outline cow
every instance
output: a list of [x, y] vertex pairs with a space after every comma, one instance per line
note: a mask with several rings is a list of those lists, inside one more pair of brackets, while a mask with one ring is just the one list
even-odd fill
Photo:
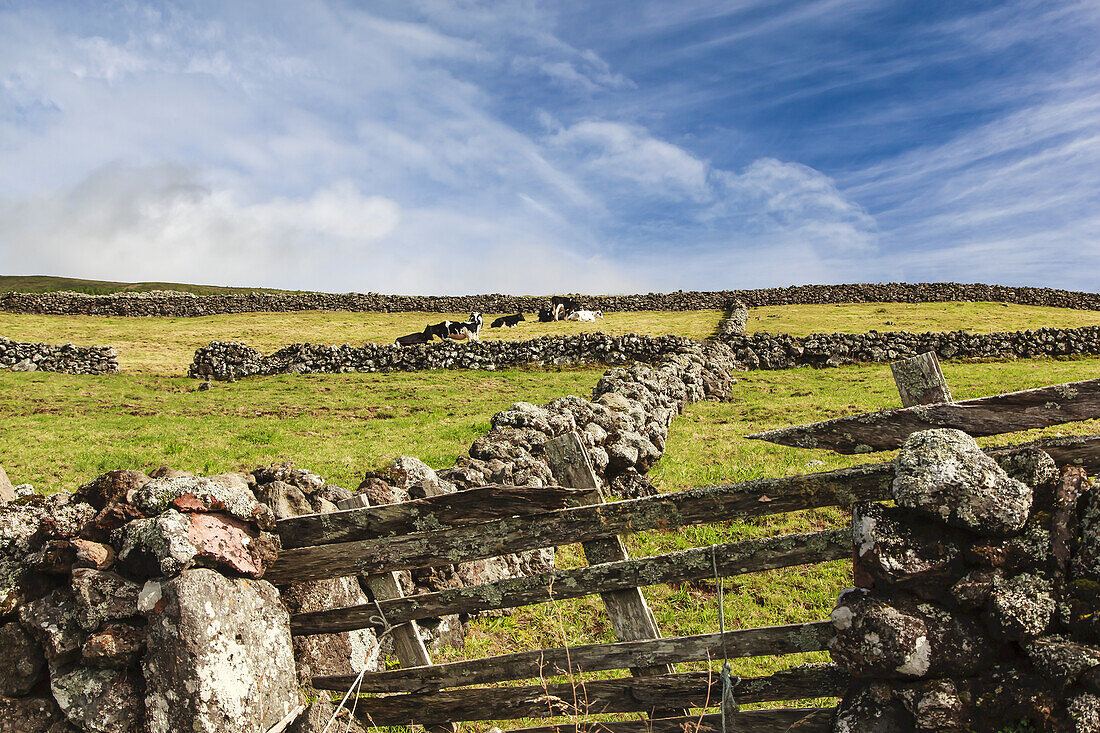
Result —
[[449, 321], [443, 321], [443, 322], [426, 326], [426, 327], [423, 333], [427, 335], [429, 341], [434, 337], [438, 337], [441, 339], [446, 339], [449, 335], [451, 326], [454, 322]]
[[395, 340], [394, 345], [399, 346], [428, 343], [432, 340], [433, 336], [426, 327], [424, 331], [409, 334], [399, 337]]
[[593, 321], [603, 318], [601, 311], [597, 310], [577, 310], [567, 315], [565, 320], [576, 321]]
[[479, 341], [479, 333], [483, 323], [483, 319], [480, 313], [474, 311], [467, 322], [454, 322], [446, 321], [448, 328], [447, 338], [458, 340], [463, 340], [468, 339], [472, 341]]
[[553, 311], [550, 307], [544, 307], [539, 310], [538, 315], [538, 321], [541, 323], [553, 322], [555, 319]]
[[564, 296], [553, 296], [551, 299], [551, 309], [553, 313], [553, 320], [558, 321], [566, 319], [568, 315], [580, 309], [579, 303], [570, 297]]
[[522, 312], [515, 315], [503, 316], [493, 321], [490, 328], [496, 328], [503, 327], [512, 328], [518, 325], [519, 322], [524, 322], [526, 320]]

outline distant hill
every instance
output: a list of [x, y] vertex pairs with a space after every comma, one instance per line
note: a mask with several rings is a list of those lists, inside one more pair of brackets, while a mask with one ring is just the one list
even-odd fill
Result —
[[300, 292], [261, 288], [252, 288], [230, 287], [163, 282], [148, 282], [132, 283], [90, 280], [39, 275], [27, 276], [8, 276], [0, 275], [0, 293], [10, 291], [40, 293], [66, 290], [96, 295], [101, 295], [122, 292], [141, 292], [157, 290], [174, 290], [203, 295], [246, 293], [255, 291], [273, 293]]

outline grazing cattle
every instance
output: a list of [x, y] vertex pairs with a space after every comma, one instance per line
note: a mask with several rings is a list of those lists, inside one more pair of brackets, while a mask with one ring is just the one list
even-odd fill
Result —
[[413, 333], [402, 336], [395, 340], [394, 344], [398, 346], [403, 346], [417, 344], [427, 343], [431, 341], [433, 337], [426, 327], [425, 331]]
[[555, 319], [553, 310], [549, 307], [544, 307], [538, 311], [538, 319], [540, 323], [553, 322]]
[[576, 321], [593, 321], [603, 318], [601, 311], [597, 310], [577, 310], [567, 315], [565, 320]]
[[456, 340], [463, 340], [468, 339], [474, 341], [479, 341], [479, 333], [483, 323], [482, 315], [477, 312], [472, 312], [469, 321], [463, 322], [453, 322], [447, 321], [448, 327], [448, 332], [447, 337]]
[[522, 312], [515, 315], [503, 316], [493, 321], [491, 325], [491, 328], [505, 327], [510, 328], [517, 326], [519, 322], [522, 322], [526, 320]]
[[557, 321], [564, 320], [572, 313], [580, 310], [580, 306], [578, 302], [567, 296], [553, 296], [551, 299], [551, 310], [553, 314], [553, 320]]

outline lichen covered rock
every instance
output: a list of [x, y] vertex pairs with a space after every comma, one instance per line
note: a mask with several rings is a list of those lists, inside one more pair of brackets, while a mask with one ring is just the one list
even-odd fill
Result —
[[906, 440], [896, 460], [896, 474], [891, 488], [897, 504], [938, 518], [946, 523], [985, 535], [1000, 536], [1021, 529], [1028, 518], [1032, 500], [1032, 489], [1018, 480], [1010, 478], [996, 462], [981, 451], [974, 439], [959, 430], [940, 428], [913, 433]]
[[169, 733], [182, 730], [209, 733], [229, 730], [264, 731], [283, 718], [299, 702], [287, 611], [280, 605], [277, 591], [265, 581], [226, 578], [211, 569], [189, 569], [161, 586], [161, 600], [148, 613], [148, 650], [142, 664], [147, 685], [145, 721], [150, 733]]
[[856, 677], [876, 677], [886, 679], [920, 678], [945, 674], [972, 674], [989, 665], [993, 654], [989, 641], [972, 620], [951, 613], [938, 605], [897, 598], [888, 598], [860, 589], [854, 589], [841, 595], [831, 617], [837, 635], [829, 643], [829, 653], [837, 664]]

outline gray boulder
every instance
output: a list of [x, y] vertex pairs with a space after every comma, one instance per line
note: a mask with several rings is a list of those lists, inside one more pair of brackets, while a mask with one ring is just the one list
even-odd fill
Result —
[[0, 506], [14, 500], [16, 496], [13, 486], [2, 466], [0, 466]]
[[188, 475], [152, 479], [134, 492], [130, 502], [148, 516], [154, 516], [172, 509], [188, 512], [225, 512], [242, 521], [255, 521], [265, 511], [259, 508], [257, 500], [246, 484], [236, 481], [221, 481]]
[[991, 644], [974, 622], [967, 618], [955, 615], [934, 604], [881, 596], [874, 592], [853, 589], [842, 594], [831, 617], [837, 635], [829, 642], [829, 652], [835, 662], [855, 677], [899, 678], [936, 677], [947, 673], [963, 675], [974, 673], [988, 666], [993, 655]]
[[0, 626], [0, 669], [5, 670], [0, 676], [0, 695], [14, 697], [28, 694], [45, 675], [46, 661], [41, 649], [27, 633], [16, 623], [12, 622]]
[[1056, 607], [1052, 583], [1041, 576], [1025, 573], [1003, 580], [996, 580], [990, 597], [989, 608], [990, 626], [1007, 641], [1019, 641], [1036, 637], [1044, 633], [1053, 618]]
[[64, 664], [76, 658], [85, 637], [78, 621], [79, 614], [74, 596], [69, 588], [55, 590], [44, 597], [23, 605], [19, 611], [20, 621], [23, 627], [42, 647], [51, 665], [55, 666]]
[[897, 504], [938, 518], [943, 522], [984, 535], [1000, 536], [1020, 530], [1027, 520], [1032, 502], [1032, 488], [1009, 477], [1001, 467], [981, 450], [973, 439], [962, 431], [940, 428], [913, 433], [906, 440], [896, 460], [896, 474], [891, 488]]
[[51, 696], [10, 698], [0, 696], [0, 733], [68, 733], [72, 730], [65, 722], [65, 717]]
[[77, 619], [81, 627], [86, 631], [96, 631], [105, 621], [125, 619], [137, 615], [137, 597], [140, 590], [139, 585], [114, 573], [86, 568], [76, 568], [72, 575], [72, 585], [77, 607]]
[[139, 729], [143, 715], [143, 707], [139, 682], [132, 673], [122, 670], [76, 666], [52, 671], [50, 680], [51, 690], [58, 705], [70, 722], [80, 730], [92, 733], [131, 733]]
[[910, 733], [915, 730], [912, 719], [899, 700], [894, 698], [892, 685], [881, 682], [867, 682], [856, 680], [846, 693], [837, 708], [832, 730], [836, 733]]
[[281, 719], [299, 702], [288, 615], [274, 587], [264, 581], [227, 578], [210, 569], [192, 569], [161, 585], [161, 600], [148, 611], [148, 650], [142, 664], [146, 681], [146, 724], [150, 733], [167, 733], [184, 730], [200, 733], [226, 731], [265, 731]]

